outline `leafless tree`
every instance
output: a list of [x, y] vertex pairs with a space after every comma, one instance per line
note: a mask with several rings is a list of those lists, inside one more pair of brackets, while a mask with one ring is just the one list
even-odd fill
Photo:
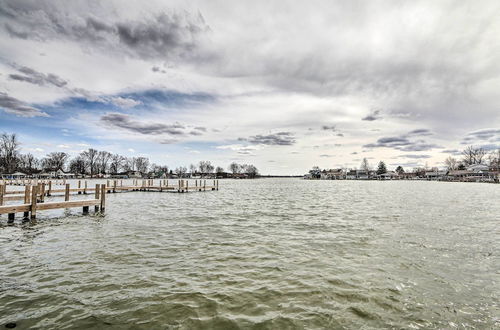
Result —
[[371, 167], [369, 163], [367, 158], [363, 158], [362, 162], [361, 163], [360, 168], [361, 170], [366, 172], [368, 173], [370, 171]]
[[98, 151], [94, 149], [91, 148], [86, 151], [84, 151], [79, 155], [85, 160], [86, 164], [86, 167], [89, 171], [92, 178], [97, 172], [98, 158]]
[[199, 170], [203, 177], [204, 174], [211, 173], [214, 171], [214, 167], [211, 163], [210, 161], [200, 161], [198, 166], [199, 168]]
[[42, 163], [45, 170], [54, 170], [52, 171], [64, 170], [66, 162], [67, 162], [69, 156], [67, 153], [63, 152], [54, 152], [47, 154], [45, 158], [43, 159]]
[[17, 166], [18, 157], [19, 149], [19, 143], [16, 134], [11, 134], [3, 133], [0, 138], [0, 167], [7, 173], [13, 173]]
[[187, 171], [187, 168], [184, 166], [180, 166], [178, 167], [173, 171], [178, 175], [179, 179], [180, 178], [184, 177]]
[[118, 154], [114, 154], [111, 156], [109, 168], [110, 173], [115, 174], [119, 172], [123, 165], [126, 159], [122, 156]]
[[18, 168], [23, 172], [29, 175], [33, 174], [34, 173], [39, 170], [40, 166], [40, 160], [30, 153], [26, 154], [21, 154], [18, 158]]
[[467, 146], [462, 152], [462, 160], [465, 165], [467, 165], [482, 164], [484, 160], [486, 153], [485, 149], [471, 146]]
[[235, 174], [239, 173], [240, 169], [240, 165], [235, 162], [234, 162], [230, 164], [228, 168], [231, 173]]
[[145, 157], [137, 157], [135, 160], [135, 165], [138, 171], [142, 173], [146, 173], [148, 171], [149, 163], [149, 159]]
[[446, 164], [447, 168], [449, 171], [456, 170], [458, 166], [458, 162], [457, 159], [456, 159], [451, 156], [449, 156], [445, 161], [445, 166]]
[[112, 156], [113, 155], [109, 152], [105, 151], [99, 151], [98, 153], [97, 162], [98, 172], [103, 174], [107, 173], [109, 163], [110, 163]]
[[195, 174], [197, 172], [197, 168], [196, 165], [192, 164], [190, 164], [189, 168], [191, 175]]

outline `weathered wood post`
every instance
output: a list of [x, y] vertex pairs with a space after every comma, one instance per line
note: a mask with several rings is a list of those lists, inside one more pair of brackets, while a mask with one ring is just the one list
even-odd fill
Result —
[[189, 192], [189, 187], [188, 186], [189, 180], [186, 180], [186, 187], [185, 191], [188, 192]]
[[84, 183], [84, 187], [83, 194], [84, 194], [88, 193], [86, 192], [87, 188], [87, 180], [85, 180]]
[[206, 191], [206, 180], [204, 180], [203, 192], [204, 191]]
[[31, 208], [30, 206], [31, 212], [31, 218], [32, 220], [36, 218], [37, 199], [38, 191], [38, 185], [34, 185], [33, 187], [32, 185], [31, 203]]
[[113, 193], [116, 193], [117, 181], [118, 180], [114, 180], [113, 183]]
[[219, 180], [217, 180], [216, 183], [216, 189], [218, 192], [219, 188]]
[[[26, 185], [25, 188], [24, 200], [24, 204], [30, 204], [30, 199], [31, 187], [30, 185]], [[24, 213], [24, 217], [26, 220], [29, 216], [29, 211], [25, 211]]]
[[162, 184], [162, 180], [160, 180], [159, 183], [159, 191], [162, 192], [163, 191]]
[[65, 201], [69, 201], [70, 188], [70, 184], [66, 184], [65, 187]]
[[[96, 184], [95, 189], [95, 198], [96, 200], [100, 199], [100, 184]], [[97, 205], [94, 207], [94, 211], [97, 212], [99, 211], [99, 205]]]
[[78, 181], [78, 187], [77, 185], [78, 190], [78, 194], [81, 194], [81, 190], [80, 192], [81, 186], [81, 180]]
[[45, 183], [42, 183], [41, 186], [40, 201], [41, 202], [43, 203], [44, 202], [45, 194]]
[[0, 206], [4, 205], [3, 204], [4, 198], [4, 189], [5, 185], [4, 184], [0, 184]]
[[47, 196], [51, 196], [52, 186], [52, 180], [49, 180], [48, 185], [48, 187]]
[[100, 208], [100, 212], [103, 213], [105, 212], [105, 203], [106, 191], [106, 187], [103, 185], [102, 184], [101, 191], [101, 196], [100, 201], [101, 199]]

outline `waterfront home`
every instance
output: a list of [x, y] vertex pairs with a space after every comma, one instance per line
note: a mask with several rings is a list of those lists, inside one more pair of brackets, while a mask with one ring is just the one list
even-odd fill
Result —
[[354, 180], [357, 179], [357, 171], [355, 170], [349, 170], [346, 174], [346, 179], [350, 180]]
[[391, 180], [398, 179], [398, 174], [396, 172], [392, 171], [388, 171], [388, 172], [381, 174], [376, 175], [377, 179], [382, 180]]
[[436, 171], [426, 171], [425, 174], [425, 178], [428, 180], [444, 180], [448, 172], [444, 170], [438, 170]]
[[322, 170], [320, 176], [321, 179], [326, 180], [338, 180], [343, 179], [345, 178], [344, 171], [341, 169], [331, 169], [327, 170]]

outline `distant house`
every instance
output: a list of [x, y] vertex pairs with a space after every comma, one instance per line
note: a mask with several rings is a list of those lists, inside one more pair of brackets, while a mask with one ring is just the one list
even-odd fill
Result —
[[437, 171], [429, 171], [425, 172], [425, 178], [428, 180], [444, 180], [447, 175], [448, 171], [443, 170], [439, 170]]
[[382, 174], [378, 174], [377, 177], [378, 179], [383, 180], [393, 180], [398, 178], [398, 174], [397, 173], [393, 171], [390, 171]]
[[330, 170], [325, 170], [321, 171], [321, 173], [320, 178], [324, 180], [335, 180], [344, 179], [345, 177], [344, 171], [341, 169], [328, 169]]
[[357, 179], [357, 171], [355, 170], [349, 170], [346, 174], [346, 179], [350, 180], [354, 180]]

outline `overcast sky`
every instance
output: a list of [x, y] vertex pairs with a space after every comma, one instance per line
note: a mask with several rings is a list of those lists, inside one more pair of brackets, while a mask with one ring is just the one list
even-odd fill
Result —
[[483, 146], [489, 150], [500, 146], [500, 1], [150, 1], [42, 1], [0, 0], [0, 131], [19, 134], [23, 151], [42, 156], [49, 151], [64, 151], [73, 155], [90, 146], [130, 156], [148, 156], [152, 161], [172, 167], [208, 160], [226, 168], [231, 161], [255, 164], [263, 174], [302, 174], [315, 165], [325, 168], [358, 167], [365, 156], [374, 167], [379, 160], [385, 160], [390, 169], [398, 165], [408, 168], [427, 163], [440, 166], [445, 158], [469, 145]]

